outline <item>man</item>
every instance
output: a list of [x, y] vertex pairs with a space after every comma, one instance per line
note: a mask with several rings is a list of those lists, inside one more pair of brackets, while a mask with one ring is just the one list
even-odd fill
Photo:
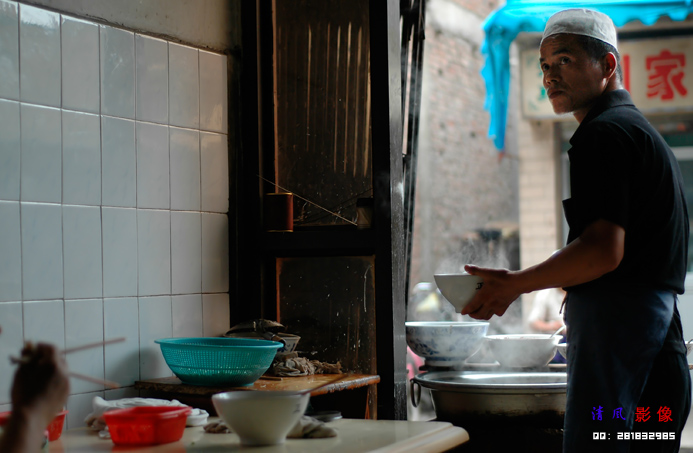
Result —
[[676, 160], [663, 139], [634, 106], [628, 92], [622, 89], [615, 28], [608, 16], [591, 10], [578, 9], [559, 12], [548, 20], [539, 49], [544, 88], [556, 113], [572, 113], [580, 124], [569, 143], [571, 198], [563, 202], [570, 230], [567, 245], [544, 262], [516, 272], [466, 266], [467, 272], [483, 277], [484, 287], [462, 312], [480, 320], [503, 315], [510, 304], [524, 293], [551, 287], [566, 288], [565, 318], [568, 329], [568, 384], [564, 436], [564, 452], [606, 451], [611, 452], [646, 451], [678, 451], [681, 433], [690, 409], [690, 382], [676, 295], [684, 292], [689, 228], [682, 179]]

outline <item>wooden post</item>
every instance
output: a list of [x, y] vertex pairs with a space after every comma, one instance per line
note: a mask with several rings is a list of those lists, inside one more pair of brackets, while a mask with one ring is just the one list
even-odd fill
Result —
[[406, 391], [405, 290], [405, 261], [403, 199], [401, 63], [399, 0], [371, 0], [369, 4], [370, 18], [371, 113], [372, 123], [374, 200], [374, 221], [377, 239], [375, 267], [376, 283], [376, 317], [377, 371], [381, 378], [377, 396], [378, 419], [406, 419]]

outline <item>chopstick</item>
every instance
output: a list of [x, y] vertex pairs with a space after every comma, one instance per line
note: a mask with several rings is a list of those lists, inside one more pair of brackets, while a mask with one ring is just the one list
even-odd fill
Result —
[[[126, 337], [120, 337], [113, 339], [90, 343], [74, 347], [65, 349], [59, 352], [63, 354], [67, 354], [97, 347], [104, 345], [116, 343], [120, 342], [125, 341]], [[10, 361], [15, 364], [20, 364], [27, 363], [31, 359], [28, 357], [23, 357], [19, 358], [10, 356]]]
[[[67, 376], [94, 383], [101, 384], [105, 386], [113, 389], [120, 388], [119, 384], [112, 381], [104, 380], [92, 377], [78, 373], [67, 370]], [[14, 364], [23, 364], [28, 362], [30, 360], [27, 358], [19, 358], [10, 356], [10, 361]]]
[[68, 370], [67, 374], [71, 377], [98, 384], [101, 384], [109, 388], [114, 389], [120, 388], [120, 385], [118, 383], [104, 379], [104, 380], [77, 373]]
[[63, 354], [67, 354], [96, 347], [103, 345], [111, 344], [121, 342], [127, 339], [124, 337], [117, 338], [108, 340], [85, 344], [83, 345], [65, 349], [61, 351]]
[[[61, 353], [66, 354], [115, 343], [125, 341], [125, 336], [113, 339], [90, 343], [62, 350]], [[120, 388], [119, 384], [112, 381], [96, 378], [67, 370], [67, 375], [75, 378], [94, 383], [101, 384], [111, 389]], [[10, 362], [14, 364], [27, 364], [31, 359], [27, 356], [18, 357], [10, 356]]]

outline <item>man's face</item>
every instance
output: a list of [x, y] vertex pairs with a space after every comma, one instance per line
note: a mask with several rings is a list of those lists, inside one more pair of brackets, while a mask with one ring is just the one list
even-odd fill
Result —
[[543, 74], [543, 84], [555, 113], [573, 113], [578, 121], [581, 121], [600, 95], [604, 92], [607, 82], [601, 63], [592, 60], [580, 44], [576, 36], [571, 34], [558, 34], [546, 38], [542, 43], [540, 50], [540, 63]]

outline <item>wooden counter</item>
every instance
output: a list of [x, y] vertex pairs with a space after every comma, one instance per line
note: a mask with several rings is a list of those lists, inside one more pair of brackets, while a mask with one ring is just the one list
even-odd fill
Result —
[[[211, 396], [217, 393], [229, 391], [247, 391], [251, 390], [268, 391], [278, 391], [283, 390], [298, 391], [314, 388], [339, 376], [335, 374], [320, 374], [315, 375], [266, 379], [262, 377], [249, 386], [245, 387], [225, 387], [221, 386], [211, 387], [185, 384], [175, 377], [136, 381], [135, 389], [140, 390], [142, 397], [169, 399], [175, 399], [185, 404], [206, 410], [211, 414], [216, 414], [211, 401]], [[356, 418], [377, 418], [373, 405], [376, 384], [380, 382], [380, 377], [376, 375], [354, 374], [343, 374], [344, 379], [335, 383], [311, 392], [311, 401], [312, 406], [316, 411], [331, 410], [340, 411], [345, 417]], [[347, 390], [355, 390], [355, 392], [343, 392]]]
[[[468, 441], [470, 436], [464, 429], [445, 422], [423, 422], [341, 419], [326, 424], [338, 431], [337, 437], [312, 439], [287, 439], [283, 445], [260, 447], [253, 447], [252, 450], [265, 453], [324, 453], [357, 453], [370, 452], [387, 453], [391, 452], [414, 453], [428, 452], [433, 453], [446, 451]], [[85, 427], [64, 431], [60, 439], [49, 444], [49, 452], [54, 453], [93, 453], [117, 451], [124, 451], [142, 453], [156, 453], [160, 452], [179, 453], [202, 451], [206, 453], [250, 451], [251, 448], [241, 446], [239, 437], [235, 434], [205, 434], [202, 427], [186, 428], [182, 439], [177, 442], [155, 446], [141, 447], [119, 447], [114, 445], [110, 439], [100, 439], [96, 433]]]

